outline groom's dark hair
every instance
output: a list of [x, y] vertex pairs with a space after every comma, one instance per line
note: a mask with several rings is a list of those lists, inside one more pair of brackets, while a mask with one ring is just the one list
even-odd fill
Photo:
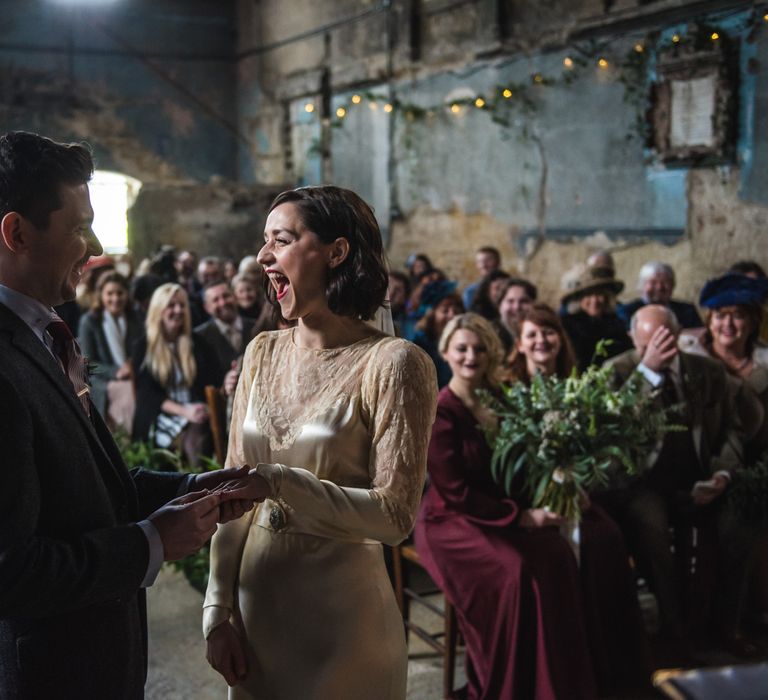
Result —
[[63, 144], [31, 132], [15, 131], [0, 135], [0, 219], [13, 210], [28, 219], [40, 230], [47, 229], [51, 213], [62, 207], [58, 189], [62, 185], [82, 185], [90, 180], [94, 167], [90, 149], [86, 143]]

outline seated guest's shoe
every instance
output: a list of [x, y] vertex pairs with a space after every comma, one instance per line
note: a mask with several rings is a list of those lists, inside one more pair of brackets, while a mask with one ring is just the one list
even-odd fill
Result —
[[730, 632], [722, 637], [722, 643], [723, 647], [727, 652], [740, 659], [747, 660], [754, 660], [765, 656], [765, 651], [754, 641], [740, 632]]

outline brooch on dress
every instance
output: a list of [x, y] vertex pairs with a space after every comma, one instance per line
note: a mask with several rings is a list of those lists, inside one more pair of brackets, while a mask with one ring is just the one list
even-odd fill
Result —
[[275, 531], [279, 531], [286, 527], [286, 516], [284, 511], [280, 505], [276, 503], [273, 503], [269, 516], [269, 524]]

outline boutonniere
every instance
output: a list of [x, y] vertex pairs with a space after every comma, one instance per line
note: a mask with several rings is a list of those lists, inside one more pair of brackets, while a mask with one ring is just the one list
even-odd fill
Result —
[[91, 379], [94, 374], [98, 374], [100, 370], [97, 364], [93, 362], [87, 357], [83, 356], [84, 381], [89, 387], [92, 384]]

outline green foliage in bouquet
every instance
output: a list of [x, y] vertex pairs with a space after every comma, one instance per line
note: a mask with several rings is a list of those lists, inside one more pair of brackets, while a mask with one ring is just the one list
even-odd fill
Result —
[[740, 519], [752, 525], [762, 528], [768, 527], [768, 452], [765, 452], [756, 463], [734, 474], [732, 483], [727, 493], [727, 501], [729, 509]]
[[[149, 443], [138, 441], [131, 441], [130, 436], [122, 432], [117, 432], [114, 436], [128, 469], [143, 468], [155, 471], [174, 471], [186, 473], [199, 473], [222, 468], [215, 460], [206, 457], [202, 457], [203, 469], [194, 468], [184, 462], [179, 452], [155, 447]], [[197, 590], [204, 593], [207, 587], [209, 575], [209, 547], [207, 543], [196, 552], [182, 559], [167, 563], [174, 569], [182, 572], [192, 586]]]
[[606, 486], [613, 476], [638, 474], [663, 433], [670, 430], [685, 429], [670, 422], [667, 410], [659, 409], [653, 393], [642, 390], [643, 377], [637, 372], [619, 389], [613, 387], [613, 371], [611, 367], [590, 367], [580, 377], [574, 373], [566, 379], [536, 375], [529, 386], [520, 381], [504, 387], [501, 398], [486, 394], [487, 403], [499, 419], [498, 430], [486, 435], [493, 450], [491, 466], [492, 476], [508, 495], [521, 488], [534, 508], [544, 507], [569, 519], [578, 519], [580, 515], [580, 490]]

